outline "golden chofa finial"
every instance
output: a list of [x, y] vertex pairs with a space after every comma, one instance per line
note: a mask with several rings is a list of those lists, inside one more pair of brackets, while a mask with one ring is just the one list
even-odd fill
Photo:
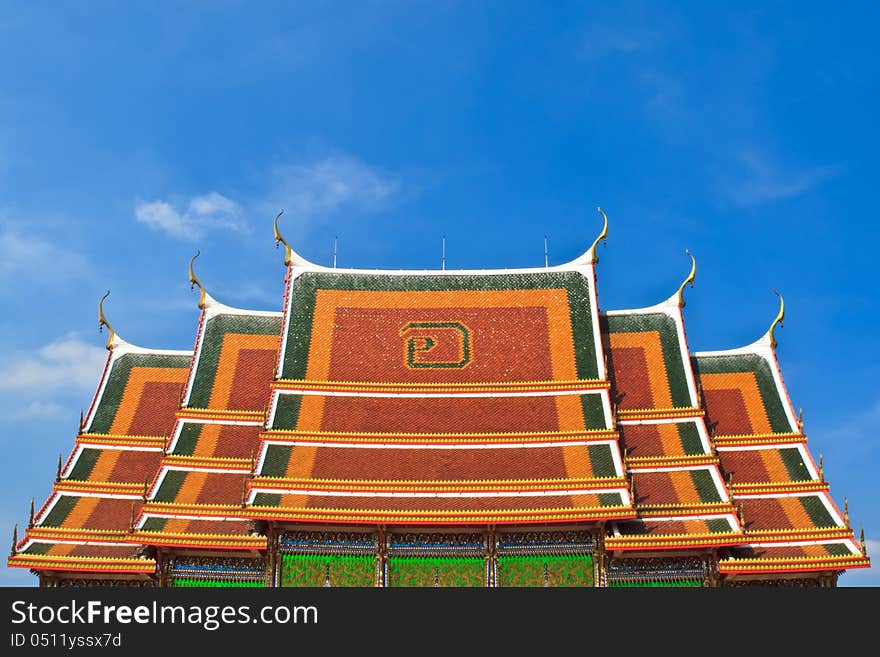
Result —
[[780, 301], [780, 308], [778, 314], [771, 324], [769, 330], [769, 334], [771, 347], [775, 348], [777, 344], [774, 333], [774, 331], [777, 325], [784, 326], [785, 306], [784, 300], [781, 294], [774, 289], [773, 291]]
[[13, 534], [11, 551], [10, 555], [14, 557], [17, 553], [18, 533], [18, 526], [19, 525], [15, 524]]
[[280, 242], [285, 245], [285, 254], [284, 263], [287, 267], [290, 265], [292, 258], [292, 250], [289, 244], [280, 233], [278, 226], [278, 221], [284, 212], [283, 208], [274, 219], [274, 236], [276, 245], [276, 249]]
[[864, 528], [862, 525], [860, 532], [860, 545], [863, 556], [867, 556], [867, 551], [865, 537]]
[[603, 229], [593, 243], [588, 252], [591, 264], [595, 264], [598, 263], [597, 247], [600, 241], [607, 244], [608, 220], [607, 216], [601, 208], [602, 207], [597, 207], [597, 211], [603, 218], [604, 222]]
[[686, 249], [685, 254], [689, 256], [692, 262], [691, 270], [688, 276], [681, 285], [677, 292], [678, 304], [680, 308], [685, 307], [684, 292], [684, 288], [689, 284], [693, 289], [696, 271], [696, 262], [694, 256]]
[[109, 323], [106, 318], [103, 311], [103, 301], [111, 294], [109, 289], [99, 302], [98, 316], [99, 324], [99, 333], [105, 325], [108, 330], [108, 337], [106, 347], [108, 350], [112, 350], [115, 336], [116, 335], [114, 330]]
[[129, 533], [133, 533], [135, 528], [136, 513], [135, 512], [135, 501], [132, 501], [131, 506], [131, 510], [129, 526]]
[[198, 249], [197, 252], [192, 258], [189, 265], [189, 278], [191, 285], [191, 289], [198, 285], [200, 292], [200, 296], [198, 306], [200, 309], [204, 309], [206, 300], [206, 293], [205, 289], [195, 274], [193, 269], [194, 261], [200, 256], [200, 252]]
[[29, 528], [34, 526], [35, 514], [35, 501], [33, 497], [30, 504], [29, 522], [28, 526]]
[[845, 526], [848, 527], [850, 526], [850, 520], [848, 506], [848, 500], [849, 499], [845, 498], [844, 503], [844, 514]]

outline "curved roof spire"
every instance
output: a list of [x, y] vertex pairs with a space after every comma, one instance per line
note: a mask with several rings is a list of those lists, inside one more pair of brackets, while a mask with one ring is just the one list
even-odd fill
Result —
[[194, 262], [200, 255], [200, 250], [197, 250], [197, 252], [192, 258], [189, 265], [189, 278], [192, 290], [194, 286], [198, 286], [200, 290], [200, 296], [198, 306], [201, 309], [205, 309], [207, 293], [204, 287], [196, 276], [193, 267]]
[[597, 207], [597, 212], [603, 217], [604, 223], [602, 230], [595, 240], [587, 253], [590, 261], [593, 264], [598, 263], [597, 248], [600, 241], [607, 244], [608, 220], [607, 216], [601, 208], [602, 207]]
[[115, 343], [116, 335], [114, 330], [107, 320], [103, 310], [103, 301], [111, 294], [109, 289], [99, 302], [98, 316], [99, 324], [99, 333], [105, 325], [108, 330], [108, 337], [106, 347], [108, 350], [112, 350]]
[[780, 293], [774, 289], [773, 291], [780, 301], [780, 308], [777, 315], [771, 324], [768, 333], [771, 347], [775, 348], [777, 344], [774, 334], [774, 331], [777, 325], [784, 326], [785, 306], [784, 299]]
[[681, 308], [685, 307], [684, 292], [684, 288], [689, 284], [693, 288], [696, 272], [696, 262], [694, 256], [686, 249], [685, 253], [691, 258], [692, 264], [691, 270], [688, 276], [680, 286], [677, 292], [677, 298], [679, 307]]
[[279, 243], [283, 243], [285, 246], [285, 253], [284, 264], [289, 267], [292, 257], [292, 249], [289, 244], [280, 233], [278, 226], [279, 219], [284, 212], [282, 208], [274, 220], [274, 236], [277, 249]]
[[274, 232], [276, 247], [282, 242], [285, 246], [285, 253], [284, 264], [288, 266], [292, 264], [295, 266], [307, 266], [315, 268], [323, 268], [313, 264], [301, 256], [293, 250], [285, 238], [281, 234], [278, 227], [278, 223], [279, 219], [284, 212], [283, 208], [274, 219]]

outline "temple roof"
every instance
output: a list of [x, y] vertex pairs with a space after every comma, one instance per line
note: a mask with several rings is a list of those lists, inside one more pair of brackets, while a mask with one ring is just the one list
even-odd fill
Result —
[[254, 530], [253, 521], [242, 515], [246, 479], [251, 475], [260, 432], [265, 422], [265, 410], [279, 345], [280, 313], [241, 310], [222, 305], [205, 295], [193, 360], [181, 405], [177, 412], [169, 443], [136, 523], [135, 540], [147, 545], [169, 545], [251, 550], [264, 546], [266, 538]]
[[675, 295], [649, 308], [598, 312], [594, 246], [583, 256], [562, 266], [523, 270], [391, 272], [331, 269], [307, 263], [287, 246], [287, 282], [282, 312], [242, 310], [221, 304], [206, 293], [190, 267], [191, 281], [200, 288], [200, 314], [193, 353], [146, 350], [125, 343], [110, 329], [108, 361], [93, 402], [51, 494], [9, 559], [10, 565], [30, 568], [147, 574], [156, 569], [148, 549], [260, 551], [268, 546], [262, 522], [384, 526], [549, 525], [607, 522], [605, 548], [615, 554], [715, 548], [722, 554], [721, 571], [727, 575], [843, 569], [868, 565], [810, 453], [779, 373], [772, 330], [752, 345], [728, 351], [689, 354], [682, 311], [684, 284], [693, 282], [696, 267]]
[[142, 556], [142, 547], [129, 541], [130, 523], [140, 510], [144, 488], [154, 477], [161, 461], [165, 438], [173, 425], [175, 413], [191, 361], [191, 353], [141, 349], [117, 339], [111, 341], [107, 361], [93, 401], [77, 436], [73, 451], [59, 472], [51, 495], [36, 514], [16, 552], [9, 560], [10, 565], [43, 570], [64, 570], [137, 574], [153, 574], [156, 562]]
[[248, 484], [249, 513], [255, 518], [300, 521], [458, 524], [467, 523], [528, 523], [632, 516], [628, 488], [614, 431], [599, 337], [592, 267], [470, 274], [443, 272], [380, 274], [371, 272], [303, 271], [292, 277], [288, 292], [279, 370], [254, 478]]
[[612, 380], [611, 395], [617, 411], [618, 423], [629, 475], [632, 479], [638, 520], [615, 523], [605, 545], [611, 550], [648, 550], [660, 547], [704, 547], [732, 544], [742, 532], [707, 431], [688, 353], [682, 313], [681, 287], [679, 292], [657, 305], [637, 310], [609, 311], [601, 315], [602, 338]]
[[828, 484], [809, 451], [801, 422], [795, 413], [781, 375], [776, 357], [772, 330], [751, 345], [733, 350], [696, 353], [692, 359], [704, 397], [707, 417], [722, 467], [729, 477], [730, 488], [744, 524], [745, 541], [729, 552], [728, 558], [718, 564], [722, 573], [743, 574], [767, 572], [799, 572], [830, 569], [832, 564], [848, 568], [865, 566], [869, 563], [856, 541], [845, 514], [841, 513], [830, 497]]

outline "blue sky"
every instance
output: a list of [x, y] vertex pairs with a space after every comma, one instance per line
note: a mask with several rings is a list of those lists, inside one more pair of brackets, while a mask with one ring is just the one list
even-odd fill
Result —
[[[606, 209], [612, 224], [598, 266], [600, 307], [610, 309], [650, 306], [672, 294], [689, 271], [686, 247], [698, 258], [696, 287], [687, 291], [686, 324], [690, 350], [726, 349], [750, 343], [765, 332], [777, 309], [774, 287], [787, 299], [786, 324], [777, 333], [781, 369], [794, 404], [802, 408], [811, 452], [821, 454], [836, 503], [847, 497], [853, 524], [865, 524], [870, 554], [880, 558], [880, 512], [877, 477], [880, 462], [877, 323], [880, 313], [875, 262], [879, 86], [874, 29], [880, 19], [877, 3], [853, 3], [830, 11], [826, 3], [586, 3], [445, 2], [251, 3], [231, 2], [6, 4], [0, 20], [0, 437], [4, 456], [0, 481], [0, 537], [8, 547], [13, 523], [26, 524], [30, 497], [41, 503], [50, 492], [58, 453], [71, 450], [81, 407], [87, 408], [103, 366], [105, 336], [97, 332], [96, 303], [109, 287], [107, 315], [122, 338], [155, 348], [192, 349], [198, 316], [197, 295], [188, 289], [187, 262], [199, 248], [198, 274], [212, 295], [228, 305], [280, 310], [284, 268], [272, 240], [272, 218], [283, 206], [285, 235], [307, 259], [329, 265], [334, 235], [339, 237], [339, 266], [374, 268], [438, 268], [441, 236], [447, 236], [447, 268], [527, 267], [543, 264], [543, 236], [548, 235], [551, 264], [566, 261], [588, 248], [600, 227], [596, 204]], [[880, 584], [880, 568], [845, 574], [840, 584]], [[34, 583], [29, 573], [2, 568], [0, 585]]]

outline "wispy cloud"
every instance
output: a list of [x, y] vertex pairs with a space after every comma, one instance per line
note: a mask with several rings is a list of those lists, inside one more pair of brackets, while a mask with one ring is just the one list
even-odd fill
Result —
[[[85, 275], [89, 269], [86, 259], [76, 252], [56, 246], [50, 242], [27, 236], [11, 228], [0, 228], [0, 289], [10, 290], [13, 281], [25, 278], [31, 281], [68, 279]], [[47, 266], [51, 262], [51, 267]]]
[[784, 167], [775, 163], [765, 154], [754, 148], [748, 148], [741, 151], [736, 161], [736, 171], [726, 179], [722, 185], [722, 190], [727, 199], [739, 205], [754, 205], [772, 201], [801, 196], [839, 173], [843, 167], [836, 165], [832, 165], [798, 169]]
[[368, 165], [348, 154], [330, 156], [312, 162], [280, 165], [270, 170], [266, 176], [269, 184], [249, 197], [237, 202], [216, 192], [192, 198], [186, 204], [185, 209], [166, 200], [142, 201], [135, 204], [135, 216], [138, 221], [178, 239], [195, 240], [214, 230], [242, 230], [246, 228], [242, 218], [249, 211], [259, 214], [265, 214], [283, 208], [287, 214], [297, 219], [300, 227], [345, 212], [357, 214], [379, 210], [386, 207], [399, 196], [401, 188], [400, 178], [379, 168]]
[[14, 419], [24, 419], [43, 418], [60, 415], [64, 408], [60, 405], [50, 401], [41, 401], [37, 400], [26, 404], [13, 412]]
[[655, 11], [648, 5], [637, 5], [621, 9], [607, 8], [591, 12], [591, 17], [579, 33], [575, 51], [578, 56], [592, 61], [619, 56], [626, 56], [656, 49], [672, 39], [679, 30], [673, 18], [669, 13]]
[[61, 387], [88, 390], [93, 389], [99, 378], [106, 359], [106, 350], [84, 342], [73, 336], [65, 336], [46, 345], [32, 354], [13, 355], [7, 362], [0, 362], [0, 390], [11, 391], [38, 388], [56, 388]]
[[299, 219], [310, 220], [325, 218], [342, 211], [374, 211], [387, 206], [400, 193], [401, 185], [399, 177], [368, 165], [350, 156], [331, 156], [310, 164], [300, 164], [277, 167], [272, 173], [273, 182], [267, 201], [273, 207], [282, 208]]
[[241, 219], [242, 211], [239, 205], [230, 199], [216, 192], [212, 192], [205, 195], [192, 198], [184, 210], [180, 210], [170, 203], [160, 200], [149, 202], [138, 202], [135, 207], [135, 215], [137, 220], [178, 239], [195, 240], [212, 230], [242, 230], [244, 226]]

